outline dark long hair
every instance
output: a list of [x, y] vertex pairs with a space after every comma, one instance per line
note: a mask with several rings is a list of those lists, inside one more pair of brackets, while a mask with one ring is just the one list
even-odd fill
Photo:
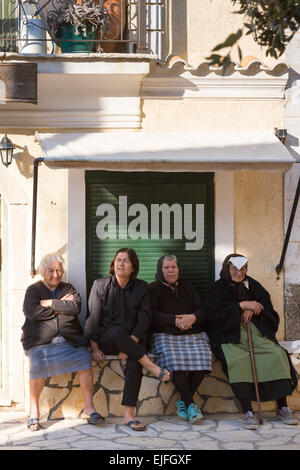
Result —
[[119, 249], [116, 253], [111, 263], [110, 267], [109, 274], [114, 275], [115, 273], [114, 268], [114, 264], [115, 260], [119, 253], [127, 253], [134, 270], [131, 274], [130, 279], [134, 281], [137, 277], [139, 270], [139, 260], [137, 255], [134, 249], [132, 248], [128, 248], [124, 247], [124, 248]]

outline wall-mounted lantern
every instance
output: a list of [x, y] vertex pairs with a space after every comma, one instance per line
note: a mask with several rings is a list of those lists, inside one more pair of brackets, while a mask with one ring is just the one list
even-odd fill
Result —
[[2, 139], [0, 144], [0, 148], [1, 158], [3, 165], [7, 167], [12, 163], [13, 149], [14, 151], [15, 147], [7, 136], [6, 134]]

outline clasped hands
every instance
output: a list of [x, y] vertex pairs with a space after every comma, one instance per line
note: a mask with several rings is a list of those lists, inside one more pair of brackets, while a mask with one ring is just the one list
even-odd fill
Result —
[[192, 327], [196, 320], [196, 318], [194, 314], [183, 314], [181, 315], [176, 315], [175, 318], [175, 323], [176, 327], [183, 331], [190, 329]]
[[243, 301], [239, 303], [239, 304], [243, 311], [242, 316], [241, 318], [244, 323], [248, 323], [251, 319], [253, 315], [259, 315], [263, 309], [263, 305], [258, 302], [254, 301]]

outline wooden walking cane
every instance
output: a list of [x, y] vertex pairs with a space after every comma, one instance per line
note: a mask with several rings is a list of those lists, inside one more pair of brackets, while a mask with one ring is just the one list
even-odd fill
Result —
[[254, 380], [256, 393], [257, 402], [258, 410], [259, 424], [263, 424], [260, 399], [258, 385], [257, 374], [255, 360], [253, 345], [251, 332], [251, 328], [250, 324], [251, 320], [248, 320], [247, 325], [248, 339], [249, 343], [250, 351], [251, 362]]

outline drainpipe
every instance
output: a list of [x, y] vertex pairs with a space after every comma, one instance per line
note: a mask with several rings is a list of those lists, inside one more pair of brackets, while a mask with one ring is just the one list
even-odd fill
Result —
[[37, 199], [38, 177], [38, 165], [45, 160], [43, 159], [45, 158], [36, 158], [34, 161], [34, 167], [33, 188], [32, 211], [32, 224], [31, 247], [31, 269], [30, 273], [33, 278], [36, 274], [35, 263], [35, 252], [36, 230], [36, 217]]

